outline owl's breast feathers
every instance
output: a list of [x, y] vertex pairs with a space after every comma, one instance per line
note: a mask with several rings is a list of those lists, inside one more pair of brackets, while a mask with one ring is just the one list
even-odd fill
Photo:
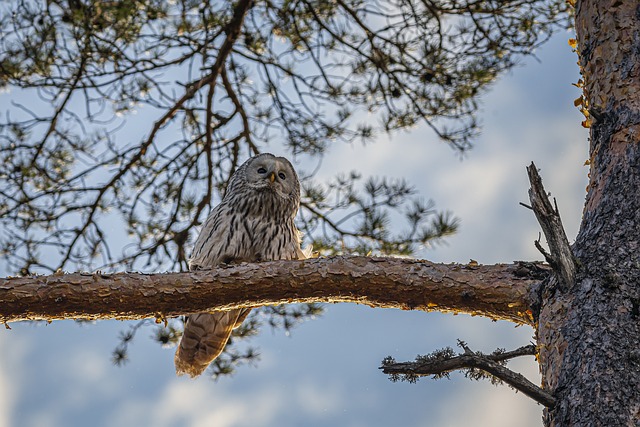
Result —
[[220, 205], [216, 206], [207, 219], [196, 242], [190, 263], [191, 267], [210, 268], [229, 260], [251, 262], [284, 259], [299, 259], [302, 253], [300, 246], [300, 235], [295, 226], [294, 217], [297, 206], [291, 213], [290, 202], [267, 191], [250, 191], [254, 194], [246, 194], [241, 198], [239, 193], [234, 197], [224, 199]]

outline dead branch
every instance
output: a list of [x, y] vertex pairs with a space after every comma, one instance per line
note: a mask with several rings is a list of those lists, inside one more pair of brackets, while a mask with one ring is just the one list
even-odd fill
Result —
[[505, 367], [502, 363], [513, 358], [525, 355], [536, 355], [536, 348], [533, 344], [508, 352], [499, 352], [489, 355], [471, 351], [464, 342], [459, 341], [459, 345], [464, 349], [464, 353], [457, 356], [450, 355], [453, 350], [437, 352], [433, 355], [428, 357], [420, 357], [413, 362], [406, 362], [398, 363], [391, 359], [386, 359], [380, 368], [384, 373], [395, 377], [404, 375], [410, 382], [418, 377], [433, 375], [437, 377], [444, 376], [455, 370], [481, 370], [506, 383], [510, 386], [547, 407], [553, 407], [556, 401], [551, 394], [531, 382], [522, 375]]
[[541, 252], [552, 267], [562, 278], [566, 287], [569, 287], [575, 281], [576, 267], [572, 251], [562, 224], [557, 204], [554, 198], [554, 204], [552, 205], [542, 183], [542, 179], [538, 173], [535, 165], [533, 161], [527, 169], [531, 186], [529, 190], [529, 195], [531, 206], [540, 225], [545, 235], [551, 253], [548, 253], [544, 250], [538, 241], [535, 242], [537, 247]]

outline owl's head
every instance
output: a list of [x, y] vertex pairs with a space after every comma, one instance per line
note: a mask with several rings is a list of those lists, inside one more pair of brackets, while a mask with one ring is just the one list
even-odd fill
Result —
[[271, 190], [282, 198], [299, 200], [300, 194], [300, 186], [297, 174], [289, 161], [283, 157], [277, 157], [272, 154], [267, 153], [263, 153], [249, 159], [241, 168], [244, 169], [244, 181], [246, 185], [255, 190]]

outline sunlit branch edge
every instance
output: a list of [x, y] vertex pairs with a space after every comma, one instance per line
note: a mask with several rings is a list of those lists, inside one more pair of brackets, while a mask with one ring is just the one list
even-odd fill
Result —
[[498, 320], [507, 320], [519, 324], [534, 324], [532, 290], [549, 272], [549, 268], [538, 263], [520, 262], [512, 264], [479, 265], [474, 262], [469, 264], [438, 264], [423, 260], [353, 256], [338, 256], [300, 261], [278, 261], [224, 266], [210, 270], [175, 273], [147, 274], [126, 272], [113, 274], [91, 273], [60, 273], [47, 276], [12, 277], [0, 279], [0, 322], [7, 323], [24, 320], [94, 319], [130, 319], [155, 318], [161, 321], [167, 318], [197, 312], [289, 303], [332, 302], [358, 303], [376, 307], [460, 313], [483, 316]]

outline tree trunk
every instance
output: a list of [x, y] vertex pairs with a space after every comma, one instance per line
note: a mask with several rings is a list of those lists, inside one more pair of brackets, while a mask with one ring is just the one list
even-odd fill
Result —
[[582, 224], [573, 249], [578, 269], [573, 283], [564, 283], [558, 274], [544, 289], [539, 320], [538, 338], [543, 384], [557, 398], [555, 407], [545, 411], [545, 426], [640, 426], [640, 193], [640, 30], [640, 5], [637, 0], [577, 0], [576, 5], [576, 28], [581, 67], [585, 84], [585, 105], [588, 109], [591, 122], [590, 145], [590, 180]]

